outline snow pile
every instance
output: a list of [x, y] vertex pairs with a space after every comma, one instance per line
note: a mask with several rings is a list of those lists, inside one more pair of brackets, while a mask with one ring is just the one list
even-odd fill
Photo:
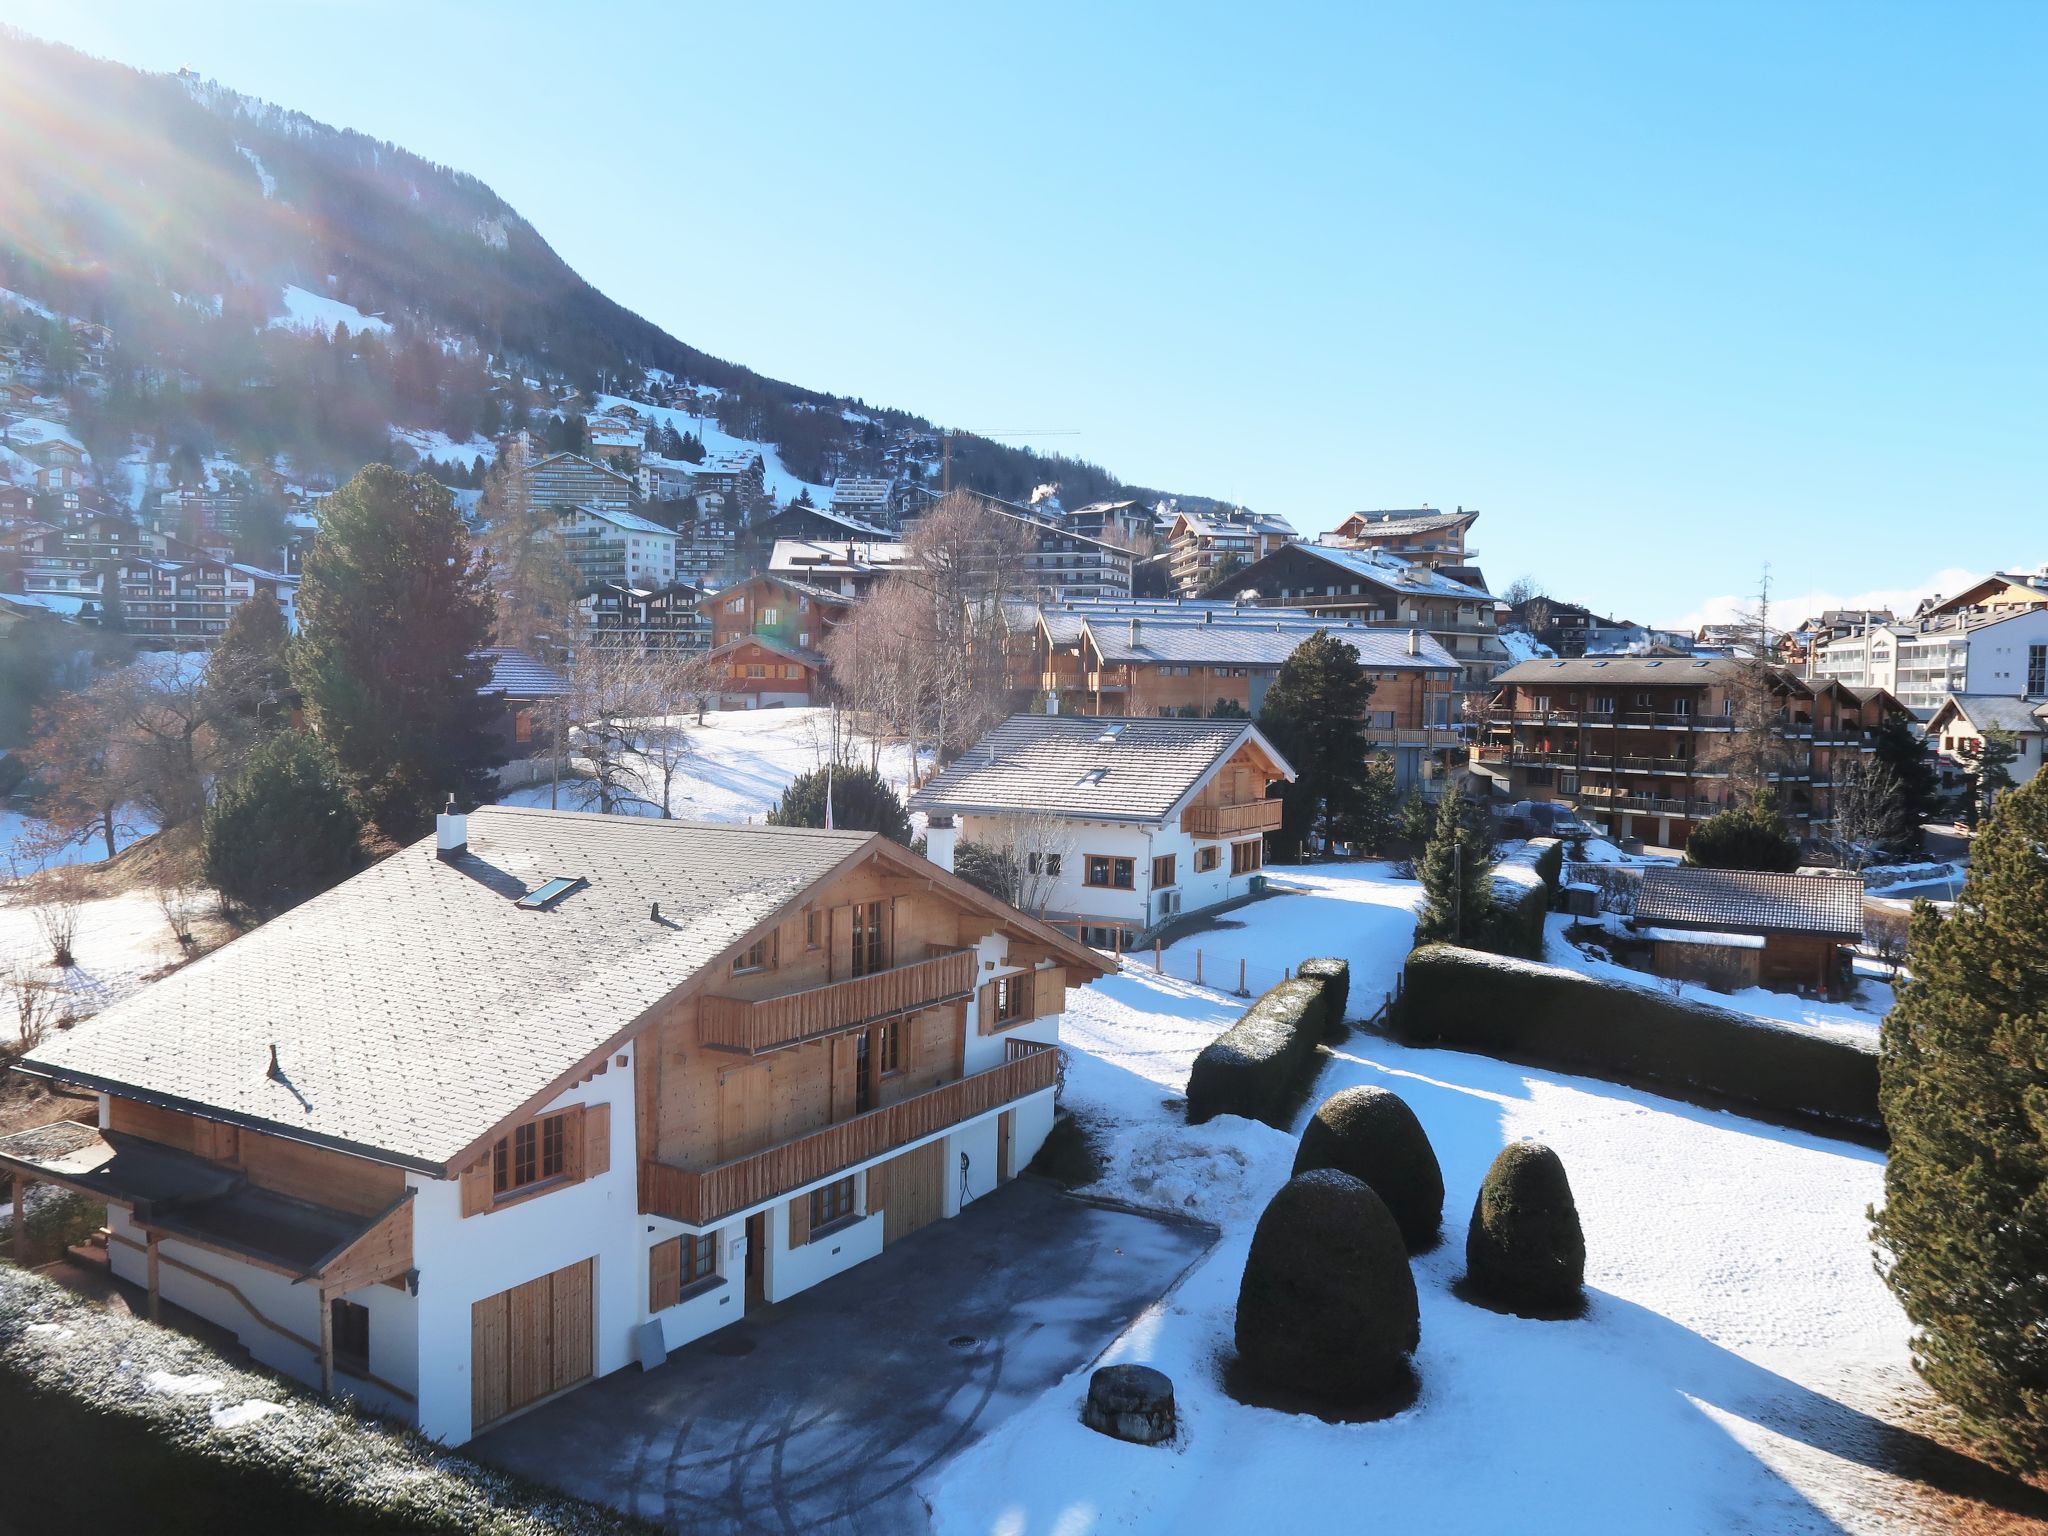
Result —
[[230, 1430], [259, 1421], [272, 1415], [290, 1412], [285, 1406], [262, 1400], [251, 1400], [227, 1407], [215, 1406], [208, 1411], [212, 1427], [217, 1430]]
[[1518, 664], [1533, 659], [1552, 658], [1555, 654], [1551, 647], [1541, 642], [1528, 630], [1506, 629], [1499, 632], [1499, 639], [1508, 653], [1512, 664]]
[[[1205, 1217], [1224, 1227], [1219, 1247], [1104, 1353], [920, 1484], [940, 1533], [1216, 1533], [1271, 1529], [1281, 1508], [1290, 1527], [1353, 1529], [1363, 1508], [1388, 1529], [1542, 1532], [1891, 1531], [1907, 1490], [1871, 1466], [1875, 1410], [1907, 1382], [1907, 1324], [1870, 1266], [1865, 1207], [1882, 1196], [1880, 1154], [1603, 1083], [1357, 1035], [1337, 1048], [1302, 1112], [1344, 1086], [1375, 1085], [1398, 1092], [1420, 1116], [1444, 1167], [1445, 1243], [1415, 1262], [1422, 1303], [1421, 1401], [1380, 1424], [1341, 1425], [1236, 1404], [1219, 1387], [1251, 1225], [1290, 1169], [1294, 1138], [1233, 1118], [1189, 1129], [1167, 1105], [1183, 1086], [1194, 1055], [1243, 1005], [1132, 968], [1077, 995], [1062, 1032], [1072, 1049], [1065, 1098], [1103, 1134], [1113, 1169], [1096, 1191]], [[1464, 1225], [1487, 1166], [1502, 1145], [1526, 1137], [1554, 1146], [1566, 1162], [1588, 1236], [1590, 1313], [1573, 1323], [1529, 1323], [1466, 1305], [1449, 1290], [1463, 1270]], [[1352, 958], [1354, 994], [1390, 987], [1418, 891], [1371, 865], [1270, 870], [1275, 881], [1313, 888], [1238, 910], [1232, 939], [1276, 963], [1331, 948]], [[1183, 1435], [1172, 1450], [1121, 1445], [1077, 1423], [1089, 1369], [1118, 1360], [1152, 1364], [1174, 1377]], [[1165, 1170], [1174, 1149], [1193, 1165], [1177, 1179]]]
[[331, 334], [336, 323], [346, 324], [351, 334], [367, 330], [388, 334], [393, 328], [381, 318], [364, 314], [348, 303], [287, 284], [282, 291], [286, 313], [269, 321], [270, 327]]
[[219, 1378], [198, 1373], [182, 1375], [156, 1369], [143, 1377], [143, 1386], [150, 1392], [174, 1395], [203, 1395], [220, 1392], [224, 1384]]

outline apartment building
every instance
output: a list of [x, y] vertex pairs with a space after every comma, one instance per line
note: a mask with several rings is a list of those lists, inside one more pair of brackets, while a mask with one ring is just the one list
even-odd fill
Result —
[[636, 502], [636, 486], [632, 478], [582, 456], [565, 452], [551, 454], [530, 464], [524, 472], [527, 493], [533, 505], [542, 508], [586, 508], [611, 511], [630, 511]]
[[1237, 599], [1265, 606], [1290, 607], [1373, 626], [1417, 627], [1435, 639], [1462, 667], [1461, 691], [1484, 692], [1513, 660], [1499, 636], [1508, 606], [1484, 591], [1423, 565], [1370, 549], [1347, 549], [1318, 544], [1289, 544], [1220, 582], [1204, 594], [1209, 599]]
[[907, 545], [893, 541], [821, 540], [777, 538], [769, 554], [768, 571], [851, 598], [863, 597], [888, 575], [911, 567], [914, 559]]
[[842, 477], [834, 481], [830, 498], [830, 509], [833, 514], [873, 526], [887, 526], [895, 517], [895, 486], [893, 480], [871, 477]]
[[611, 582], [584, 593], [579, 599], [582, 626], [590, 644], [599, 649], [648, 654], [671, 651], [699, 652], [711, 648], [711, 621], [700, 605], [707, 594], [701, 586], [680, 581], [656, 588]]
[[[1473, 752], [1475, 771], [1495, 781], [1498, 794], [1512, 799], [1561, 800], [1610, 836], [1681, 848], [1693, 825], [1734, 805], [1729, 760], [1737, 728], [1738, 693], [1751, 685], [1748, 664], [1729, 658], [1652, 658], [1532, 659], [1499, 676], [1483, 741]], [[1801, 835], [1822, 834], [1833, 817], [1833, 790], [1844, 766], [1873, 754], [1877, 727], [1904, 707], [1884, 689], [1854, 690], [1832, 680], [1810, 682], [1774, 669], [1769, 681], [1775, 704], [1772, 729], [1782, 739], [1781, 768], [1771, 774], [1786, 821]]]
[[541, 1399], [710, 1333], [844, 1272], [1000, 1187], [1028, 1163], [1053, 1123], [1059, 1025], [1068, 990], [1104, 973], [1095, 953], [875, 834], [677, 822], [492, 807], [442, 818], [435, 834], [27, 1053], [16, 1069], [98, 1097], [97, 1124], [63, 1123], [0, 1137], [0, 1170], [108, 1203], [112, 1272], [230, 1332], [264, 1365], [395, 1416], [452, 1446]]
[[1449, 514], [1425, 507], [1417, 509], [1358, 511], [1347, 516], [1321, 542], [1348, 548], [1370, 549], [1435, 570], [1470, 567], [1478, 559], [1478, 551], [1468, 543], [1470, 530], [1481, 513], [1460, 508]]
[[1818, 637], [1812, 642], [1809, 674], [1858, 687], [1881, 687], [1896, 695], [1920, 720], [1930, 720], [1950, 695], [2040, 695], [2048, 690], [2048, 603], [2004, 602], [1972, 608], [1946, 605], [1903, 623], [1876, 625]]
[[1100, 948], [1127, 945], [1158, 924], [1253, 892], [1265, 863], [1264, 835], [1279, 827], [1281, 802], [1267, 797], [1271, 786], [1294, 778], [1294, 770], [1249, 721], [1018, 715], [999, 725], [911, 797], [911, 807], [929, 812], [928, 847], [933, 861], [950, 870], [958, 841], [968, 841], [1012, 851], [1023, 869], [1022, 904], [1051, 923]]
[[[111, 568], [120, 593], [119, 617], [126, 633], [167, 639], [212, 640], [224, 633], [235, 611], [261, 592], [276, 602], [289, 629], [296, 629], [297, 578], [246, 564], [204, 558], [191, 560], [123, 561]], [[102, 597], [101, 610], [103, 616], [110, 607]]]
[[616, 583], [655, 588], [673, 583], [677, 578], [676, 564], [678, 537], [675, 531], [629, 510], [608, 505], [588, 504], [558, 509], [558, 520], [554, 534], [583, 584], [593, 586]]
[[1175, 590], [1185, 597], [1202, 596], [1227, 573], [1250, 565], [1299, 537], [1287, 519], [1273, 514], [1259, 514], [1240, 508], [1200, 514], [1182, 511], [1174, 517], [1167, 536], [1170, 575]]

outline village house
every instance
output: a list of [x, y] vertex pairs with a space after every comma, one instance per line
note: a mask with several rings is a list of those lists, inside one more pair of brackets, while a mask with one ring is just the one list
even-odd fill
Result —
[[75, 494], [83, 488], [85, 471], [89, 458], [83, 444], [59, 423], [35, 417], [22, 417], [0, 425], [0, 448], [5, 448], [32, 467], [35, 491], [47, 494]]
[[1926, 737], [1935, 752], [1946, 783], [1961, 785], [1970, 778], [1969, 752], [1980, 751], [1987, 732], [2000, 731], [2013, 736], [2016, 756], [2007, 769], [2015, 786], [2026, 783], [2041, 771], [2044, 755], [2048, 753], [2048, 687], [2024, 697], [1977, 694], [1951, 695], [1937, 710], [1927, 726]]
[[1645, 870], [1629, 927], [1650, 947], [1650, 967], [1658, 976], [1699, 981], [1727, 992], [1755, 986], [1838, 995], [1850, 978], [1849, 948], [1862, 940], [1864, 883], [1860, 875], [1838, 872], [1818, 876], [1659, 865]]
[[826, 668], [822, 649], [825, 636], [852, 608], [852, 598], [787, 576], [764, 572], [702, 597], [698, 608], [711, 619], [711, 659], [722, 668], [718, 700], [720, 709], [807, 705], [817, 700]]
[[1211, 599], [1239, 599], [1268, 606], [1292, 607], [1370, 625], [1416, 627], [1436, 639], [1461, 667], [1460, 691], [1483, 694], [1512, 660], [1498, 633], [1508, 607], [1485, 591], [1424, 566], [1373, 550], [1293, 543], [1228, 576], [1202, 595]]
[[1168, 532], [1169, 570], [1173, 586], [1182, 596], [1202, 596], [1223, 576], [1249, 565], [1298, 538], [1295, 530], [1284, 517], [1237, 508], [1204, 513], [1178, 512]]
[[877, 527], [884, 527], [895, 518], [894, 481], [884, 478], [862, 477], [842, 477], [834, 481], [830, 497], [830, 510], [836, 516]]
[[739, 572], [745, 574], [769, 568], [774, 547], [783, 540], [806, 541], [822, 545], [869, 544], [892, 544], [899, 536], [882, 527], [866, 524], [845, 516], [801, 503], [793, 503], [745, 525], [736, 539], [735, 556]]
[[566, 726], [563, 707], [574, 691], [568, 676], [523, 650], [510, 647], [487, 647], [481, 654], [491, 662], [491, 678], [479, 691], [497, 707], [488, 729], [502, 765], [496, 770], [499, 789], [508, 789], [548, 778], [562, 751]]
[[[1021, 597], [1041, 603], [1131, 598], [1133, 556], [1127, 548], [1079, 534], [1025, 507], [977, 492], [969, 493], [980, 506], [1011, 523], [1023, 538]], [[938, 494], [920, 489], [920, 494], [936, 502]]]
[[1834, 677], [1852, 686], [1880, 686], [1893, 693], [1922, 721], [1929, 721], [1950, 695], [2041, 695], [2048, 692], [2048, 573], [2024, 576], [2008, 574], [1986, 577], [1952, 598], [1929, 604], [1909, 621], [1846, 627], [1815, 636], [1808, 669], [1813, 676]]
[[107, 1202], [113, 1272], [234, 1334], [263, 1365], [357, 1398], [452, 1445], [545, 1398], [700, 1337], [839, 1275], [1009, 1181], [1030, 1161], [1053, 1123], [1060, 1019], [1068, 990], [1104, 973], [1094, 953], [875, 834], [693, 823], [492, 807], [444, 817], [433, 835], [30, 1051], [17, 1069], [99, 1097], [98, 1124], [63, 1123], [0, 1138], [0, 1165], [22, 1186], [46, 1180]]
[[[224, 633], [235, 611], [262, 592], [277, 603], [288, 629], [296, 629], [297, 578], [251, 565], [207, 557], [183, 560], [125, 560], [111, 567], [120, 592], [119, 616], [126, 633], [167, 639], [212, 640]], [[103, 593], [99, 611], [104, 619], [109, 607]]]
[[[1727, 658], [1587, 658], [1530, 660], [1499, 676], [1483, 740], [1472, 752], [1475, 771], [1494, 782], [1497, 795], [1513, 800], [1561, 800], [1609, 835], [1681, 848], [1694, 824], [1733, 806], [1729, 749], [1737, 730], [1737, 695], [1747, 684], [1747, 664]], [[1846, 764], [1873, 756], [1876, 729], [1903, 706], [1884, 690], [1855, 691], [1825, 678], [1813, 683], [1773, 669], [1768, 725], [1781, 744], [1778, 768], [1770, 773], [1787, 824], [1802, 834], [1822, 834], [1833, 817], [1833, 789]]]
[[855, 599], [866, 596], [887, 574], [912, 567], [913, 558], [907, 546], [899, 542], [871, 541], [817, 541], [781, 537], [772, 546], [767, 568], [772, 574], [783, 575]]
[[1194, 719], [1118, 719], [1024, 714], [1010, 717], [912, 795], [911, 806], [929, 813], [928, 846], [933, 862], [952, 869], [959, 843], [973, 843], [1006, 851], [1018, 860], [1025, 884], [1020, 904], [1099, 949], [1128, 945], [1163, 922], [1256, 892], [1263, 885], [1264, 835], [1280, 825], [1281, 802], [1267, 797], [1270, 786], [1295, 777], [1292, 767], [1250, 722]]

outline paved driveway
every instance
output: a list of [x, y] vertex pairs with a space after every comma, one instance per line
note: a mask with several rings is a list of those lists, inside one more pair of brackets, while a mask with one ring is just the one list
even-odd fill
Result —
[[653, 1373], [632, 1366], [543, 1406], [471, 1442], [469, 1453], [574, 1493], [694, 1533], [906, 1533], [927, 1528], [913, 1482], [1100, 1350], [1208, 1246], [1212, 1233], [1077, 1202], [1035, 1179], [1020, 1179], [948, 1221], [935, 1223], [846, 1274], [675, 1352]]

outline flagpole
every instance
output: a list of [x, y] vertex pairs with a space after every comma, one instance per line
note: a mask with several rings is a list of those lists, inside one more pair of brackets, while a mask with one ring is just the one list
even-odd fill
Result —
[[834, 830], [833, 804], [834, 761], [836, 757], [837, 727], [836, 701], [830, 707], [830, 739], [828, 745], [828, 770], [824, 825], [827, 830]]

